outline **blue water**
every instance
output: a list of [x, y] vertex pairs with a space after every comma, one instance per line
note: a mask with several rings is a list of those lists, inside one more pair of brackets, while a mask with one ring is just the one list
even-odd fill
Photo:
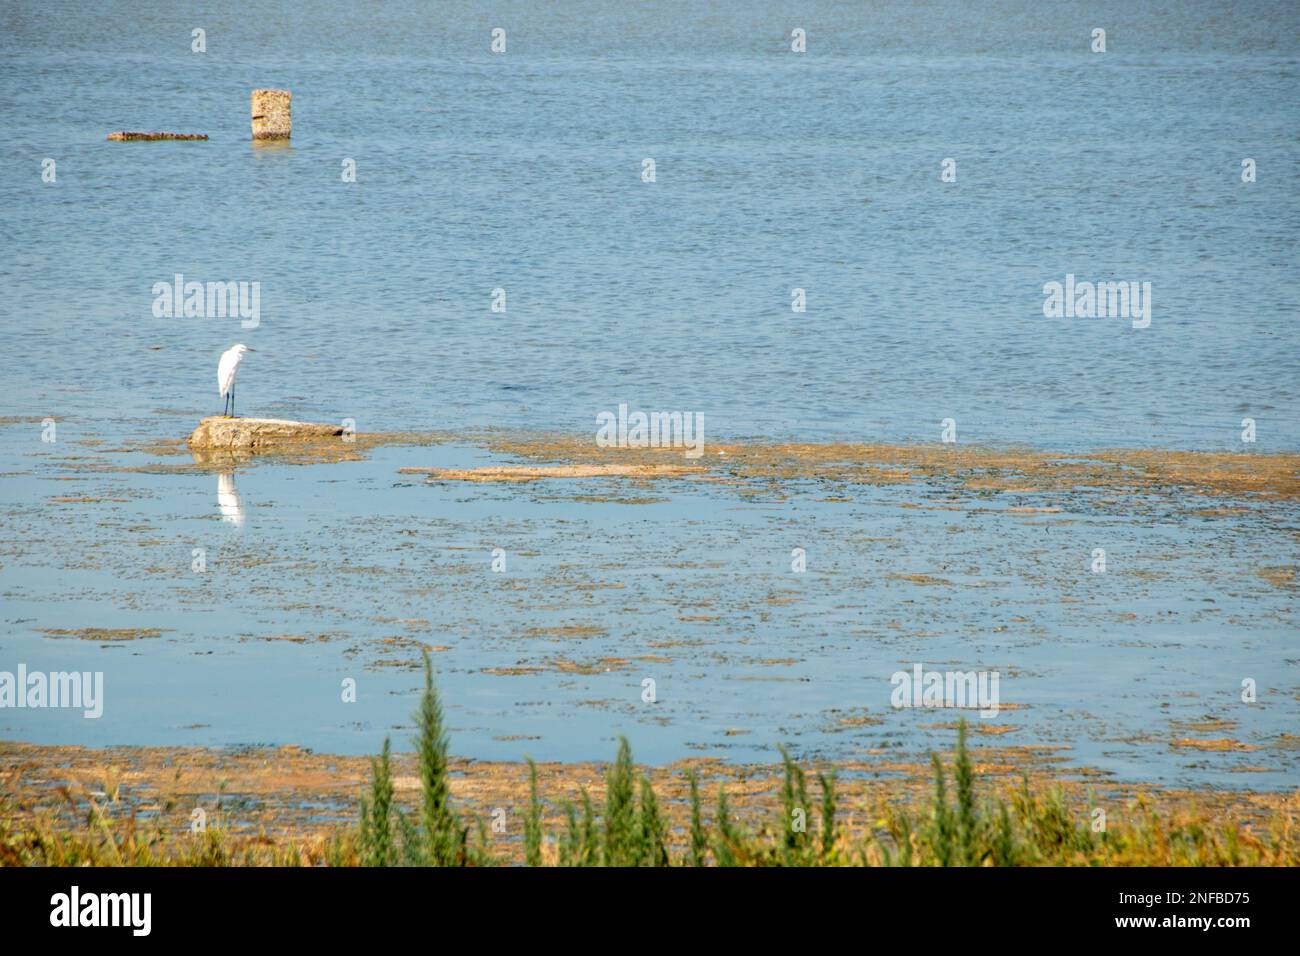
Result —
[[[1060, 531], [977, 516], [967, 540], [890, 488], [861, 490], [852, 504], [824, 504], [825, 489], [743, 505], [730, 493], [673, 482], [650, 504], [578, 502], [575, 489], [425, 487], [396, 468], [483, 461], [471, 446], [383, 449], [364, 463], [244, 468], [232, 477], [249, 506], [242, 524], [223, 519], [215, 474], [86, 474], [86, 464], [140, 464], [142, 457], [106, 454], [121, 443], [183, 437], [201, 414], [217, 413], [216, 356], [238, 340], [256, 348], [239, 373], [240, 412], [355, 423], [360, 431], [505, 427], [593, 434], [596, 413], [618, 406], [702, 412], [708, 437], [934, 441], [949, 417], [963, 442], [1013, 442], [1062, 451], [1121, 446], [1239, 450], [1242, 418], [1256, 419], [1259, 451], [1300, 450], [1295, 284], [1300, 7], [1293, 3], [886, 3], [226, 4], [198, 12], [143, 3], [8, 3], [0, 13], [0, 316], [7, 334], [1, 365], [0, 499], [4, 509], [0, 667], [107, 666], [116, 703], [99, 723], [47, 711], [5, 715], [0, 736], [76, 743], [291, 743], [363, 753], [406, 724], [417, 676], [379, 664], [395, 634], [436, 644], [458, 752], [484, 757], [602, 758], [622, 728], [648, 760], [711, 753], [763, 760], [780, 738], [832, 757], [948, 739], [928, 716], [888, 712], [888, 674], [917, 660], [1004, 668], [1003, 697], [1029, 704], [1017, 743], [1061, 742], [1077, 760], [1134, 779], [1280, 786], [1295, 779], [1294, 753], [1270, 749], [1296, 717], [1293, 594], [1262, 583], [1256, 565], [1295, 565], [1294, 507], [1280, 504], [1210, 523], [1180, 501], [1172, 531], [1156, 504], [1136, 516], [1034, 498], [1013, 503], [1065, 507]], [[244, 330], [236, 318], [155, 318], [152, 286], [174, 277], [261, 283], [260, 326]], [[1152, 283], [1150, 328], [1119, 318], [1044, 318], [1042, 285], [1066, 277]], [[1262, 753], [1190, 756], [1140, 738], [1203, 716], [1230, 717]], [[287, 147], [250, 142], [248, 91], [265, 85], [293, 90], [294, 137]], [[651, 717], [638, 704], [644, 667], [557, 678], [552, 660], [650, 657], [666, 705]], [[783, 606], [792, 540], [833, 547], [841, 570]], [[46, 637], [41, 628], [163, 627], [163, 637], [114, 647]], [[1155, 578], [1074, 579], [1100, 541]], [[106, 143], [116, 129], [207, 132], [208, 143]], [[896, 571], [994, 583], [943, 593], [890, 580]], [[1280, 695], [1270, 708], [1236, 708], [1238, 683], [1251, 675]], [[369, 680], [356, 713], [340, 714], [336, 687], [346, 675]], [[485, 569], [498, 542], [512, 554], [513, 586]], [[845, 735], [838, 716], [862, 710], [886, 721]], [[600, 629], [577, 646], [545, 629], [572, 623]], [[213, 555], [206, 578], [190, 576], [190, 549]], [[59, 419], [59, 444], [39, 442], [43, 417]], [[491, 28], [507, 30], [507, 53], [490, 53]], [[1092, 28], [1107, 29], [1107, 53], [1090, 52]], [[789, 51], [794, 27], [807, 30], [808, 53]], [[207, 53], [190, 52], [193, 28], [206, 29]], [[1256, 160], [1257, 182], [1241, 182], [1241, 159]], [[793, 288], [806, 290], [807, 312], [791, 311]]]
[[[962, 439], [1083, 448], [1103, 445], [1232, 446], [1245, 416], [1257, 419], [1262, 448], [1300, 448], [1294, 282], [1298, 227], [1296, 79], [1300, 10], [1294, 3], [1217, 3], [959, 4], [617, 4], [238, 4], [208, 15], [135, 3], [61, 4], [11, 2], [0, 37], [4, 319], [15, 334], [0, 358], [11, 413], [142, 419], [160, 406], [215, 411], [215, 356], [239, 339], [261, 350], [242, 374], [247, 414], [293, 400], [320, 418], [355, 417], [360, 429], [501, 424], [590, 432], [596, 412], [620, 403], [703, 411], [712, 435], [936, 439], [942, 418], [955, 418]], [[231, 319], [154, 319], [150, 287], [179, 273], [194, 279], [260, 281], [263, 324], [249, 333]], [[1045, 319], [1042, 286], [1065, 277], [1153, 283], [1152, 326], [1137, 331], [1122, 319]], [[290, 149], [258, 148], [249, 141], [249, 90], [274, 85], [294, 91], [294, 135]], [[209, 143], [105, 143], [115, 128], [209, 133]], [[790, 29], [807, 30], [808, 53], [789, 53]], [[507, 53], [489, 52], [491, 27], [507, 29]], [[1107, 53], [1089, 51], [1095, 26], [1107, 28]], [[791, 288], [807, 290], [808, 312], [791, 312]], [[207, 53], [190, 52], [192, 28], [207, 30]], [[1242, 158], [1257, 160], [1258, 182], [1241, 183]], [[507, 290], [507, 313], [490, 311], [492, 289]], [[41, 182], [43, 158], [57, 160], [57, 183]], [[342, 159], [356, 160], [358, 182], [340, 181]], [[940, 182], [943, 159], [957, 160], [957, 182]], [[640, 180], [645, 157], [656, 159], [657, 182]]]

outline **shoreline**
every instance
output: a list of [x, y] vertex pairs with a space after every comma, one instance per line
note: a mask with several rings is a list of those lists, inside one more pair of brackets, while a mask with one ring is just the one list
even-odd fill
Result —
[[[44, 746], [0, 740], [0, 837], [38, 830], [73, 837], [85, 824], [88, 810], [136, 830], [151, 827], [184, 845], [200, 810], [207, 830], [219, 831], [232, 849], [324, 853], [327, 845], [351, 835], [372, 771], [371, 757], [316, 753], [293, 746], [232, 748]], [[979, 799], [1014, 799], [1019, 792], [1050, 803], [1058, 792], [1066, 815], [1084, 822], [1101, 808], [1112, 828], [1136, 827], [1155, 818], [1175, 830], [1182, 825], [1240, 830], [1247, 838], [1293, 831], [1300, 816], [1300, 790], [1269, 792], [1114, 783], [1084, 769], [1060, 767], [1036, 749], [993, 746], [971, 747]], [[653, 783], [666, 818], [671, 849], [684, 847], [689, 819], [689, 773], [697, 773], [707, 803], [722, 786], [739, 825], [760, 832], [781, 809], [781, 763], [729, 765], [716, 758], [696, 758], [655, 767], [636, 765]], [[932, 768], [925, 760], [900, 760], [881, 765], [858, 761], [810, 762], [803, 765], [810, 781], [834, 770], [841, 839], [850, 843], [868, 840], [892, 812], [924, 816], [933, 792]], [[523, 861], [522, 821], [527, 811], [529, 765], [522, 761], [479, 761], [451, 756], [448, 771], [452, 798], [467, 828], [476, 820], [505, 820], [504, 829], [490, 838], [501, 863]], [[607, 762], [536, 764], [542, 821], [548, 833], [562, 827], [564, 802], [578, 802], [584, 789], [598, 806], [605, 798]], [[421, 792], [415, 753], [392, 754], [394, 804], [409, 811], [417, 809]], [[1300, 862], [1300, 847], [1286, 839], [1291, 865]], [[948, 767], [954, 756], [948, 749], [939, 756]]]

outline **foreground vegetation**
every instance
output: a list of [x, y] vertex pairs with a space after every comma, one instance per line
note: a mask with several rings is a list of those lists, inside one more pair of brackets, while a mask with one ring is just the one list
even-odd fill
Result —
[[[695, 772], [688, 772], [689, 798], [674, 807], [634, 765], [628, 741], [621, 739], [616, 759], [606, 768], [602, 799], [596, 801], [584, 787], [576, 800], [542, 801], [536, 766], [529, 760], [530, 789], [520, 825], [496, 832], [501, 820], [462, 813], [453, 805], [448, 743], [441, 706], [426, 655], [424, 691], [417, 714], [418, 806], [406, 809], [397, 801], [390, 742], [372, 762], [369, 790], [360, 800], [360, 823], [327, 836], [299, 841], [232, 835], [216, 821], [201, 832], [177, 836], [114, 812], [116, 791], [86, 801], [85, 827], [71, 830], [48, 817], [23, 822], [0, 800], [0, 865], [181, 865], [488, 866], [519, 862], [532, 866], [751, 866], [1300, 865], [1300, 850], [1289, 809], [1276, 812], [1266, 833], [1192, 811], [1163, 813], [1139, 799], [1122, 820], [1106, 820], [1097, 810], [1069, 802], [1061, 790], [1032, 793], [1028, 779], [998, 795], [981, 792], [961, 722], [950, 766], [932, 754], [933, 786], [926, 802], [852, 808], [871, 813], [865, 832], [845, 827], [834, 772], [808, 774], [783, 750], [777, 812], [759, 825], [747, 824], [730, 807], [725, 785], [706, 798]], [[83, 808], [65, 787], [63, 797], [80, 817]]]

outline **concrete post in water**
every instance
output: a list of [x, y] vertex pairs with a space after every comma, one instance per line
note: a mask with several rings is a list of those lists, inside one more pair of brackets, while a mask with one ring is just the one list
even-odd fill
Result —
[[290, 139], [292, 130], [291, 113], [291, 91], [272, 89], [256, 89], [251, 92], [251, 117], [252, 135], [254, 140], [269, 140]]

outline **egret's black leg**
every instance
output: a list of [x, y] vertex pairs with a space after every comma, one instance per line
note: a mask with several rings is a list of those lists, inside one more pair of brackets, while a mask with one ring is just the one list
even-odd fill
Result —
[[237, 417], [235, 414], [235, 398], [234, 394], [233, 387], [230, 394], [231, 398], [231, 417]]

